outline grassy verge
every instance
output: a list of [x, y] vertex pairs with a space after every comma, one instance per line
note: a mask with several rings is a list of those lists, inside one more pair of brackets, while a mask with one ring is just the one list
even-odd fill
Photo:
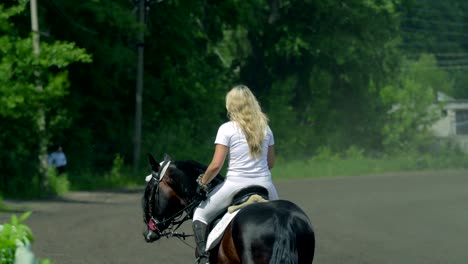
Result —
[[[391, 172], [396, 172], [428, 170], [457, 169], [468, 169], [468, 155], [449, 153], [444, 155], [424, 154], [402, 154], [394, 156], [383, 157], [378, 159], [365, 157], [361, 152], [356, 150], [340, 155], [333, 154], [328, 151], [324, 151], [318, 155], [307, 160], [297, 161], [282, 161], [280, 158], [272, 172], [274, 180], [346, 176], [381, 174]], [[150, 172], [146, 169], [136, 173], [130, 167], [124, 166], [123, 160], [117, 156], [110, 171], [100, 173], [84, 171], [61, 175], [49, 174], [49, 180], [50, 194], [59, 196], [68, 192], [68, 191], [125, 189], [141, 187], [145, 184], [144, 177]], [[4, 204], [0, 195], [0, 211], [14, 211], [15, 209], [9, 208]], [[225, 175], [226, 171], [224, 167], [222, 174]]]
[[71, 185], [71, 190], [94, 190], [128, 188], [132, 188], [140, 186], [144, 183], [144, 178], [149, 172], [142, 173], [137, 173], [133, 172], [131, 168], [124, 165], [124, 162], [120, 155], [117, 155], [114, 160], [113, 165], [110, 171], [106, 173], [100, 174], [96, 174], [95, 172], [91, 172], [87, 171], [76, 174], [69, 178]]
[[100, 175], [95, 173], [87, 172], [77, 174], [70, 176], [70, 190], [102, 190], [109, 189], [132, 188], [139, 187], [145, 183], [144, 178], [145, 174], [141, 174], [139, 178], [132, 172], [126, 170], [120, 174], [108, 174]]
[[[348, 155], [348, 158], [328, 154], [306, 160], [298, 161], [289, 161], [287, 162], [279, 160], [272, 172], [274, 180], [289, 179], [297, 179], [327, 177], [366, 175], [381, 174], [391, 172], [417, 171], [424, 170], [463, 169], [468, 168], [468, 155], [454, 154], [443, 155], [421, 154], [402, 154], [394, 156], [390, 156], [377, 159], [365, 157], [359, 154]], [[134, 173], [130, 168], [124, 166], [117, 158], [111, 171], [102, 175], [98, 175], [94, 173], [83, 173], [70, 177], [71, 187], [72, 190], [89, 190], [130, 188], [141, 187], [144, 183], [144, 176], [148, 174], [148, 171], [138, 173]], [[225, 167], [221, 174], [226, 175]]]
[[271, 171], [275, 180], [286, 179], [315, 178], [322, 177], [348, 176], [380, 174], [390, 172], [416, 171], [421, 170], [461, 169], [468, 169], [468, 156], [459, 155], [447, 156], [417, 155], [403, 155], [399, 156], [378, 159], [366, 158], [365, 157], [341, 159], [342, 158], [320, 159], [311, 159], [302, 161], [286, 162], [278, 162], [277, 166]]
[[19, 206], [15, 206], [9, 205], [6, 203], [4, 201], [1, 195], [0, 196], [0, 212], [11, 213], [19, 212], [21, 211], [25, 211], [26, 209], [26, 208]]
[[0, 195], [0, 212], [4, 212], [9, 210], [9, 209], [5, 204], [2, 197]]

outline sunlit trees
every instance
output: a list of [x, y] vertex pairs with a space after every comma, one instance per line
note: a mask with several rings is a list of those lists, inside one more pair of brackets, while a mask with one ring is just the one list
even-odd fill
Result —
[[[38, 147], [40, 141], [50, 137], [48, 130], [58, 128], [66, 123], [66, 111], [58, 106], [58, 101], [67, 94], [68, 83], [66, 67], [72, 62], [91, 62], [91, 57], [82, 49], [78, 48], [72, 43], [60, 42], [42, 43], [40, 56], [32, 53], [32, 41], [26, 32], [19, 32], [11, 20], [13, 16], [21, 14], [25, 10], [27, 1], [19, 1], [17, 5], [7, 7], [0, 5], [0, 61], [0, 132], [0, 144], [2, 165], [0, 175], [3, 189], [15, 190], [22, 185], [31, 185], [34, 190], [33, 179], [38, 176], [45, 177], [45, 171], [39, 173]], [[47, 123], [45, 131], [39, 131], [37, 125], [38, 113], [44, 111]], [[17, 173], [24, 173], [20, 178]]]

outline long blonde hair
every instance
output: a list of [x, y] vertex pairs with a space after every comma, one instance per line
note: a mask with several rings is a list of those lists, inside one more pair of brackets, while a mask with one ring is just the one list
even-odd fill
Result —
[[240, 127], [244, 133], [249, 147], [250, 155], [254, 158], [260, 157], [262, 153], [262, 144], [265, 137], [266, 131], [268, 124], [268, 118], [262, 111], [259, 103], [254, 95], [248, 87], [243, 85], [238, 85], [231, 89], [226, 96], [226, 107], [230, 120], [236, 122]]

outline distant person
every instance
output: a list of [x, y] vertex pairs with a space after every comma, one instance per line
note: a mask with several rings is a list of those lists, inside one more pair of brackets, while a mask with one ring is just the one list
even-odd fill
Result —
[[66, 171], [67, 161], [65, 153], [63, 151], [61, 146], [58, 146], [56, 150], [49, 155], [49, 166], [52, 166], [56, 168], [59, 175], [65, 172]]

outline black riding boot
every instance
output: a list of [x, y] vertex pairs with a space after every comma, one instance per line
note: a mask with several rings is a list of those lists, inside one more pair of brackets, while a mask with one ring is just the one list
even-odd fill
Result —
[[207, 225], [197, 220], [194, 220], [192, 224], [193, 229], [195, 238], [198, 256], [198, 263], [201, 264], [205, 264], [209, 263], [209, 256], [208, 252], [205, 251], [206, 247], [206, 231]]

